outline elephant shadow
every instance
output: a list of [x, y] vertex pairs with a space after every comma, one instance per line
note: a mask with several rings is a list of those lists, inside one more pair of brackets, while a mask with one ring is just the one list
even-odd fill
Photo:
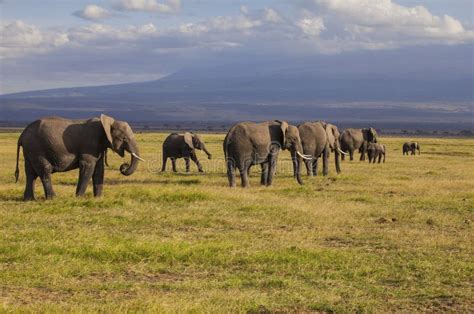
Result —
[[141, 179], [143, 180], [137, 179], [133, 180], [109, 179], [105, 179], [105, 185], [148, 185], [152, 184], [167, 185], [196, 185], [201, 183], [200, 179], [182, 180], [159, 179]]

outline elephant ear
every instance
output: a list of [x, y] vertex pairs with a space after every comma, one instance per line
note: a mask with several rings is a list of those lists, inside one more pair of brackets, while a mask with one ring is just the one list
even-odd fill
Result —
[[285, 149], [286, 145], [286, 134], [288, 127], [288, 123], [285, 121], [279, 121], [281, 125], [282, 135], [282, 149]]
[[104, 114], [101, 114], [100, 119], [104, 130], [107, 137], [109, 144], [110, 142], [110, 147], [113, 147], [112, 130], [112, 125], [114, 124], [115, 120], [111, 117]]
[[184, 135], [184, 139], [185, 143], [189, 146], [190, 149], [194, 149], [193, 138], [193, 134], [189, 132], [185, 132]]
[[371, 139], [369, 141], [377, 142], [376, 141], [376, 132], [374, 128], [370, 127], [369, 130], [370, 135], [371, 133]]
[[335, 143], [336, 139], [334, 133], [333, 126], [330, 124], [326, 124], [325, 127], [325, 129], [327, 136], [330, 148], [333, 149], [335, 149]]

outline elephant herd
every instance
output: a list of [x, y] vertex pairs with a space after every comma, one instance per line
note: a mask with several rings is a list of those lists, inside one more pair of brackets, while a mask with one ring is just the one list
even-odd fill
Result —
[[[88, 184], [92, 178], [94, 196], [100, 196], [102, 192], [107, 150], [111, 149], [123, 158], [126, 152], [131, 155], [131, 162], [120, 165], [120, 172], [126, 176], [133, 174], [137, 168], [139, 161], [145, 161], [140, 156], [138, 145], [131, 128], [127, 122], [116, 120], [104, 114], [99, 117], [80, 122], [56, 117], [42, 118], [31, 123], [24, 129], [18, 140], [15, 176], [17, 182], [19, 175], [19, 153], [22, 146], [24, 158], [26, 183], [23, 200], [35, 200], [34, 191], [35, 181], [39, 177], [43, 186], [46, 199], [52, 199], [55, 195], [51, 179], [52, 173], [79, 169], [79, 177], [76, 190], [76, 196], [83, 196]], [[223, 145], [228, 179], [230, 187], [236, 186], [236, 170], [240, 173], [242, 187], [249, 187], [249, 169], [256, 164], [261, 166], [261, 185], [272, 186], [280, 150], [287, 150], [291, 153], [294, 177], [302, 185], [300, 170], [303, 162], [309, 176], [317, 175], [318, 159], [322, 158], [324, 175], [328, 174], [330, 152], [334, 152], [336, 173], [340, 173], [340, 159], [344, 160], [346, 154], [353, 160], [355, 151], [359, 151], [361, 161], [365, 160], [366, 153], [370, 162], [385, 160], [386, 147], [378, 142], [375, 129], [346, 129], [341, 134], [335, 125], [321, 121], [303, 123], [297, 126], [289, 124], [285, 121], [276, 120], [259, 123], [251, 122], [240, 122], [231, 127], [224, 140]], [[202, 166], [196, 156], [196, 149], [204, 151], [210, 160], [213, 156], [207, 149], [205, 144], [197, 134], [187, 132], [183, 134], [173, 133], [164, 140], [162, 171], [166, 171], [166, 163], [169, 158], [172, 163], [172, 168], [176, 173], [176, 159], [184, 157], [188, 173], [190, 169], [190, 159], [196, 164], [199, 172], [203, 172]], [[403, 153], [421, 151], [417, 142], [403, 144]]]

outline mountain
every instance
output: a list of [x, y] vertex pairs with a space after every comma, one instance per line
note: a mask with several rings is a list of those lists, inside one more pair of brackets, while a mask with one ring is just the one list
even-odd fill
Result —
[[[473, 92], [472, 46], [466, 46], [464, 50], [441, 47], [426, 55], [426, 50], [413, 48], [408, 54], [400, 50], [381, 52], [368, 52], [336, 55], [273, 60], [252, 56], [237, 60], [205, 60], [201, 65], [188, 67], [159, 80], [137, 83], [31, 91], [0, 96], [1, 121], [29, 121], [45, 115], [56, 115], [77, 118], [94, 116], [104, 112], [121, 119], [132, 121], [221, 121], [264, 120], [274, 118], [298, 120], [322, 119], [336, 121], [382, 121], [468, 123], [472, 122]], [[449, 56], [450, 62], [439, 62]]]

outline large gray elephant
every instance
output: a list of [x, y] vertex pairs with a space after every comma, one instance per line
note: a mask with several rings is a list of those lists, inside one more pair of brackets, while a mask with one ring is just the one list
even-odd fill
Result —
[[185, 159], [186, 168], [186, 172], [189, 172], [190, 168], [190, 158], [197, 166], [199, 172], [203, 172], [202, 166], [197, 158], [196, 153], [196, 149], [204, 151], [207, 155], [209, 159], [213, 158], [211, 154], [207, 149], [204, 143], [197, 134], [190, 132], [186, 132], [183, 134], [173, 133], [168, 136], [165, 140], [163, 144], [163, 162], [161, 171], [164, 172], [166, 169], [166, 163], [168, 158], [170, 158], [172, 162], [172, 167], [174, 172], [176, 172], [176, 159], [181, 158]]
[[[349, 152], [351, 162], [354, 158], [354, 152], [357, 150], [361, 153], [360, 160], [365, 161], [365, 155], [367, 151], [368, 145], [370, 142], [377, 143], [377, 133], [374, 128], [370, 127], [371, 128], [357, 129], [352, 128], [344, 130], [340, 137], [341, 149], [345, 152]], [[344, 155], [342, 155], [342, 160], [345, 160]]]
[[383, 163], [385, 163], [386, 155], [386, 146], [379, 143], [369, 143], [368, 147], [367, 152], [369, 163], [375, 163], [377, 158], [378, 158], [378, 163], [380, 163], [383, 156]]
[[320, 156], [322, 156], [323, 164], [323, 174], [324, 176], [328, 175], [328, 161], [331, 150], [335, 153], [335, 165], [337, 174], [341, 172], [339, 159], [340, 153], [345, 154], [347, 153], [341, 151], [340, 147], [340, 134], [337, 126], [321, 121], [315, 122], [304, 122], [298, 126], [304, 154], [312, 156], [312, 160], [305, 160], [307, 172], [309, 176], [317, 175], [318, 160]]
[[20, 147], [23, 147], [23, 153], [25, 161], [26, 185], [24, 193], [24, 200], [35, 200], [34, 189], [35, 180], [40, 177], [43, 185], [46, 199], [51, 199], [55, 196], [50, 175], [56, 172], [63, 172], [79, 168], [79, 178], [76, 191], [76, 196], [83, 196], [91, 177], [93, 182], [93, 192], [96, 197], [102, 194], [104, 175], [104, 160], [107, 149], [110, 148], [124, 158], [125, 151], [131, 154], [131, 165], [125, 163], [120, 166], [121, 173], [127, 176], [133, 174], [137, 168], [139, 160], [143, 160], [139, 155], [139, 150], [132, 130], [127, 122], [114, 120], [113, 118], [102, 114], [99, 118], [94, 118], [81, 122], [55, 117], [49, 117], [34, 121], [25, 128], [18, 141], [17, 152], [17, 159], [15, 175], [17, 182], [19, 175], [19, 157]]
[[411, 152], [411, 155], [416, 155], [416, 151], [418, 151], [419, 155], [421, 154], [421, 150], [420, 146], [418, 142], [405, 142], [403, 145], [403, 155], [409, 155], [409, 152]]
[[260, 123], [248, 122], [239, 123], [230, 128], [226, 136], [223, 145], [227, 168], [227, 173], [230, 187], [235, 187], [235, 172], [237, 168], [240, 173], [242, 187], [249, 187], [249, 182], [248, 178], [250, 166], [260, 164], [262, 169], [261, 184], [267, 186], [271, 186], [275, 172], [280, 149], [286, 149], [290, 151], [293, 161], [293, 165], [297, 167], [296, 176], [298, 183], [302, 184], [299, 168], [299, 162], [295, 162], [300, 158], [311, 159], [311, 156], [306, 156], [302, 154], [302, 147], [298, 129], [296, 126], [290, 125], [285, 121], [274, 120]]

